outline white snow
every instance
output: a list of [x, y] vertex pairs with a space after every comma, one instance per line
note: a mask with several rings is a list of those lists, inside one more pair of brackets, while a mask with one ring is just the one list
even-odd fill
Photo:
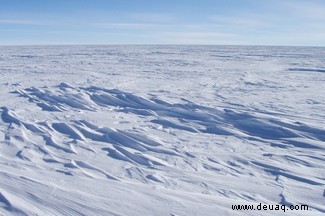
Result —
[[[21, 47], [2, 46], [0, 53], [0, 214], [7, 215], [322, 215], [325, 211], [325, 162], [325, 48], [297, 47], [209, 46], [31, 46]], [[288, 205], [309, 204], [309, 211], [234, 211], [230, 205], [259, 203]]]

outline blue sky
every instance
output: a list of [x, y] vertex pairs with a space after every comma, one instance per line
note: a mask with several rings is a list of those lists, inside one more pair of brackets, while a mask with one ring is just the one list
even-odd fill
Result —
[[325, 46], [325, 0], [319, 0], [149, 0], [37, 0], [0, 0], [0, 45], [69, 44], [204, 44], [227, 45], [290, 45], [313, 46]]

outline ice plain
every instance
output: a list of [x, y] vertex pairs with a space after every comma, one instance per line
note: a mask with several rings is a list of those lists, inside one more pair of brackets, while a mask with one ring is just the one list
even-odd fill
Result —
[[[0, 46], [0, 214], [7, 215], [321, 215], [325, 213], [325, 150], [325, 48], [307, 47], [218, 46], [97, 46]], [[255, 204], [260, 202], [270, 204], [306, 204], [310, 207], [309, 211], [282, 212], [278, 211], [233, 211], [230, 206], [236, 204]]]

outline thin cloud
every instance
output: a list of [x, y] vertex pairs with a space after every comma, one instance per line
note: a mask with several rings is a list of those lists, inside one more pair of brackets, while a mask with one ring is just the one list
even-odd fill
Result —
[[0, 24], [9, 24], [24, 25], [45, 25], [45, 23], [39, 22], [41, 21], [29, 20], [23, 20], [7, 19], [0, 19]]
[[289, 16], [304, 18], [309, 20], [310, 21], [325, 21], [325, 4], [323, 0], [323, 2], [317, 1], [304, 1], [294, 0], [296, 1], [288, 0], [281, 0], [283, 1], [278, 1], [276, 2], [276, 6], [280, 8]]
[[157, 38], [159, 37], [161, 42], [165, 43], [178, 44], [201, 44], [205, 45], [212, 44], [240, 44], [240, 42], [234, 39], [236, 36], [235, 34], [220, 32], [212, 32], [190, 31], [177, 31], [179, 32], [171, 31], [164, 31], [166, 32], [161, 32], [157, 34]]
[[156, 23], [169, 23], [175, 20], [175, 18], [174, 16], [170, 14], [152, 13], [130, 13], [126, 16], [134, 20], [141, 21], [151, 22]]
[[219, 32], [185, 32], [181, 31], [183, 32], [163, 32], [161, 33], [165, 36], [175, 37], [188, 38], [208, 38], [225, 37], [232, 37], [236, 35], [234, 34]]
[[265, 14], [252, 14], [242, 13], [244, 14], [240, 14], [233, 16], [210, 16], [209, 19], [210, 22], [224, 26], [226, 25], [236, 27], [253, 27], [255, 28], [268, 26], [273, 22], [275, 17], [269, 16], [265, 16]]
[[106, 28], [111, 29], [109, 28], [124, 29], [155, 29], [165, 27], [168, 25], [155, 24], [145, 23], [97, 23], [92, 25], [95, 27], [102, 28]]

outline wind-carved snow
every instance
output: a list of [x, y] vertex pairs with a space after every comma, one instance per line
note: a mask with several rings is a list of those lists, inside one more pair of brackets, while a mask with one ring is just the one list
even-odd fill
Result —
[[[262, 72], [271, 62], [265, 58], [280, 59], [277, 55], [272, 56], [272, 51], [259, 48], [261, 53], [269, 51], [270, 55], [248, 55], [252, 51], [242, 50], [245, 55], [235, 54], [231, 46], [219, 52], [212, 48], [196, 47], [145, 47], [140, 57], [136, 48], [124, 47], [109, 51], [93, 47], [76, 47], [68, 62], [64, 62], [70, 48], [62, 47], [54, 52], [60, 54], [31, 55], [34, 51], [26, 48], [27, 54], [3, 56], [11, 62], [31, 60], [30, 66], [11, 66], [19, 72], [25, 68], [32, 71], [9, 75], [7, 66], [0, 65], [1, 72], [10, 80], [3, 84], [1, 99], [0, 139], [1, 143], [0, 166], [0, 212], [6, 215], [206, 215], [226, 215], [261, 214], [261, 212], [239, 212], [231, 210], [231, 204], [256, 204], [260, 203], [289, 205], [308, 204], [311, 210], [308, 214], [317, 215], [325, 212], [323, 203], [325, 131], [322, 122], [323, 114], [319, 112], [312, 115], [303, 108], [314, 104], [313, 110], [323, 111], [324, 99], [310, 94], [303, 106], [289, 98], [289, 85], [299, 89], [297, 81], [279, 82], [268, 69], [261, 80], [249, 73], [232, 73], [220, 72], [218, 77], [206, 71], [207, 80], [195, 71], [205, 70], [201, 66], [214, 68], [216, 60], [224, 68], [229, 68], [229, 61], [242, 65], [246, 61], [261, 65]], [[105, 69], [107, 61], [119, 65], [112, 68], [126, 70], [121, 64], [136, 69], [135, 73], [125, 72], [130, 78], [124, 77], [123, 72], [97, 74], [87, 71], [75, 74], [69, 70], [93, 70], [93, 63], [98, 63], [97, 70]], [[285, 69], [289, 76], [299, 76], [305, 72], [322, 72], [321, 69], [297, 70], [290, 66]], [[51, 66], [68, 70], [49, 75], [45, 81], [38, 75]], [[113, 82], [113, 88], [103, 87], [103, 78]], [[197, 49], [203, 53], [200, 59], [195, 59], [192, 53]], [[156, 79], [160, 80], [175, 88], [160, 87]], [[283, 70], [284, 66], [277, 61], [272, 70]], [[304, 84], [309, 88], [316, 88], [311, 80]], [[60, 83], [60, 73], [67, 80], [78, 80]], [[294, 52], [289, 52], [284, 55], [294, 60]], [[324, 79], [322, 73], [313, 73], [318, 79]], [[283, 214], [279, 212], [262, 212], [266, 215]], [[152, 71], [149, 78], [142, 67]], [[238, 78], [239, 82], [235, 85], [228, 85]], [[287, 102], [278, 101], [284, 97], [288, 97]], [[307, 215], [302, 210], [296, 215]], [[28, 78], [25, 74], [32, 74], [34, 78]], [[173, 70], [185, 70], [182, 74]], [[165, 67], [167, 72], [158, 72]], [[117, 75], [115, 85], [112, 78]], [[257, 97], [261, 90], [266, 92]], [[178, 79], [169, 76], [174, 73]], [[296, 111], [288, 106], [296, 106]], [[116, 58], [118, 63], [109, 58]]]

